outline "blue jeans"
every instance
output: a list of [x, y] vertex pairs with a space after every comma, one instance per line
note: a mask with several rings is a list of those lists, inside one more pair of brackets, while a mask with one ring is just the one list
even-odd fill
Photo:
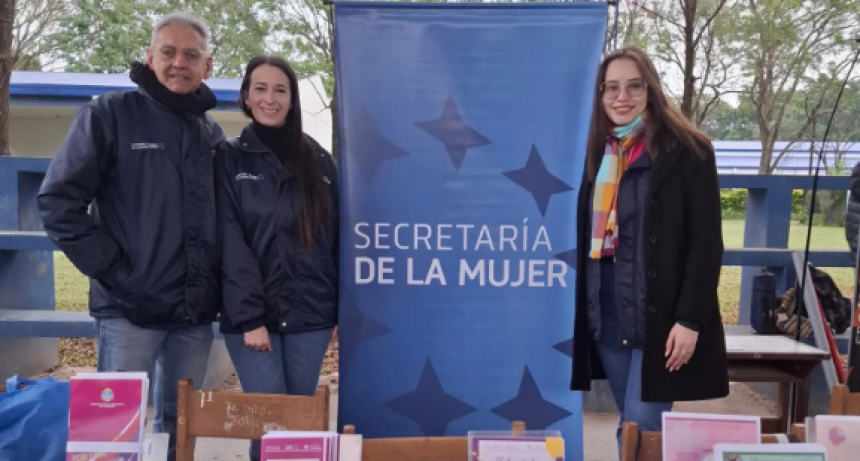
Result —
[[168, 460], [173, 461], [175, 457], [178, 381], [185, 378], [192, 378], [195, 388], [199, 389], [205, 379], [214, 335], [210, 324], [169, 329], [146, 329], [135, 326], [124, 318], [96, 319], [97, 369], [101, 372], [127, 371], [147, 372], [151, 378], [151, 392], [154, 406], [153, 431], [170, 434]]
[[662, 414], [672, 410], [673, 402], [641, 402], [642, 364], [642, 350], [638, 348], [621, 348], [619, 340], [619, 329], [615, 287], [615, 264], [601, 264], [601, 286], [600, 291], [601, 325], [599, 340], [595, 342], [596, 349], [608, 380], [611, 392], [620, 416], [616, 435], [619, 452], [620, 452], [622, 425], [625, 421], [636, 422], [641, 431], [662, 431]]
[[[244, 334], [224, 334], [225, 343], [237, 373], [243, 392], [285, 395], [315, 395], [324, 359], [331, 337], [332, 329], [305, 332], [283, 333], [269, 333], [272, 351], [259, 352], [244, 345]], [[261, 455], [261, 445], [259, 440], [253, 440], [249, 451], [251, 460], [259, 460]]]

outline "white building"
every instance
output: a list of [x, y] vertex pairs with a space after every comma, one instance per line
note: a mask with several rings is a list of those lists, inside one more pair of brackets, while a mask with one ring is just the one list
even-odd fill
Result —
[[[12, 156], [29, 157], [53, 157], [66, 134], [73, 116], [81, 105], [100, 95], [115, 91], [131, 90], [137, 87], [126, 74], [101, 74], [13, 71], [10, 84], [10, 139]], [[332, 123], [329, 105], [330, 100], [318, 75], [300, 80], [299, 84], [304, 131], [331, 152]], [[218, 106], [210, 112], [229, 136], [237, 136], [249, 121], [239, 110], [237, 102], [241, 79], [210, 79], [205, 82], [216, 95]]]

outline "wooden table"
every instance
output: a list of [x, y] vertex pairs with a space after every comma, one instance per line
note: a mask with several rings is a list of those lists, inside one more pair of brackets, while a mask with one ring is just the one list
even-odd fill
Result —
[[726, 326], [726, 343], [729, 366], [729, 378], [731, 382], [758, 383], [778, 383], [778, 414], [776, 418], [762, 417], [762, 433], [788, 433], [791, 423], [804, 423], [808, 410], [811, 373], [821, 361], [830, 359], [830, 355], [825, 351], [796, 341], [789, 337], [778, 335], [759, 335], [752, 333], [749, 326]]

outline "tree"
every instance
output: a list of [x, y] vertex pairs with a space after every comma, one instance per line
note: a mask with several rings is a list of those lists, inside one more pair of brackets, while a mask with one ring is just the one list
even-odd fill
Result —
[[215, 63], [212, 75], [219, 77], [241, 77], [248, 61], [251, 57], [265, 53], [280, 53], [281, 49], [266, 45], [270, 36], [283, 26], [276, 24], [282, 20], [272, 14], [277, 0], [167, 0], [162, 10], [166, 12], [178, 9], [188, 10], [202, 17], [211, 29], [212, 35], [211, 40], [212, 52]]
[[810, 72], [825, 68], [830, 70], [832, 85], [840, 79], [850, 55], [849, 37], [858, 29], [857, 18], [860, 13], [860, 4], [854, 0], [831, 0], [816, 2], [797, 0], [743, 0], [746, 7], [732, 17], [736, 42], [735, 53], [750, 83], [745, 90], [756, 108], [757, 122], [762, 142], [762, 153], [759, 172], [768, 175], [775, 169], [786, 150], [774, 156], [774, 146], [783, 131], [783, 124], [794, 100], [795, 95], [809, 79]]
[[338, 140], [339, 124], [336, 99], [336, 90], [334, 70], [333, 13], [331, 5], [327, 5], [324, 0], [286, 0], [275, 5], [275, 16], [283, 19], [283, 30], [285, 34], [282, 47], [298, 73], [303, 76], [319, 74], [322, 78], [325, 87], [317, 90], [331, 96], [329, 107], [332, 119], [332, 154], [337, 162], [339, 155], [339, 145]]
[[[332, 116], [332, 154], [336, 161], [339, 157], [338, 139], [339, 125], [334, 67], [335, 52], [333, 39], [334, 35], [332, 4], [330, 0], [284, 0], [275, 4], [275, 17], [282, 18], [284, 26], [283, 48], [298, 72], [304, 75], [321, 74], [327, 94], [331, 95], [329, 106]], [[398, 1], [412, 1], [410, 0], [394, 0]]]
[[210, 42], [215, 63], [213, 77], [241, 77], [245, 65], [250, 57], [268, 51], [265, 40], [276, 28], [270, 20], [273, 0], [156, 0], [141, 2], [131, 0], [118, 0], [108, 3], [97, 0], [78, 0], [71, 14], [61, 20], [58, 32], [52, 35], [52, 43], [57, 51], [57, 57], [67, 63], [66, 72], [77, 72], [122, 73], [128, 71], [131, 61], [144, 59], [144, 50], [150, 45], [152, 24], [159, 17], [175, 10], [187, 10], [201, 17], [210, 26], [212, 34]]
[[13, 26], [12, 53], [13, 57], [12, 68], [16, 70], [42, 70], [44, 66], [50, 63], [51, 46], [47, 39], [51, 30], [59, 24], [60, 18], [68, 14], [71, 8], [71, 0], [28, 0], [18, 4]]
[[741, 97], [737, 108], [722, 100], [715, 103], [700, 126], [711, 138], [722, 140], [759, 140], [756, 123], [755, 110], [749, 98]]
[[9, 120], [10, 116], [9, 107], [9, 86], [13, 61], [12, 50], [12, 40], [13, 36], [12, 31], [15, 14], [15, 0], [0, 0], [0, 156], [7, 156], [11, 154], [9, 135]]
[[[619, 43], [630, 45], [635, 45], [643, 49], [647, 48], [648, 42], [647, 38], [649, 32], [654, 28], [654, 21], [649, 20], [644, 10], [644, 6], [637, 1], [630, 2], [621, 2], [618, 6], [618, 18], [615, 18], [611, 7], [609, 10], [609, 23], [606, 28], [606, 41], [610, 50]], [[614, 43], [613, 36], [615, 37]]]
[[616, 42], [630, 45], [634, 45], [642, 49], [648, 49], [649, 37], [656, 33], [656, 23], [653, 19], [653, 16], [646, 11], [645, 2], [632, 1], [630, 2], [621, 2], [618, 8], [619, 17], [617, 23], [617, 30], [614, 18], [610, 17], [611, 24], [607, 29], [607, 42], [612, 39], [613, 31], [616, 35]]
[[666, 64], [683, 82], [681, 94], [677, 99], [682, 113], [697, 125], [701, 124], [726, 91], [726, 86], [730, 79], [729, 69], [732, 63], [722, 52], [730, 25], [725, 19], [728, 15], [722, 14], [734, 3], [727, 0], [654, 0], [649, 2], [639, 0], [631, 8], [640, 10], [651, 17], [655, 26], [642, 37], [637, 37], [651, 52], [655, 60]]
[[834, 114], [835, 99], [841, 82], [836, 80], [836, 70], [831, 73], [823, 73], [816, 79], [806, 79], [803, 84], [805, 90], [799, 90], [787, 108], [781, 128], [783, 139], [790, 143], [778, 153], [772, 162], [775, 168], [779, 165], [789, 148], [799, 142], [809, 142], [809, 174], [812, 174], [816, 159], [823, 144], [825, 131], [831, 116], [835, 115], [822, 158], [822, 166], [833, 171], [839, 170], [849, 147], [842, 142], [852, 140], [844, 138], [851, 133], [852, 123], [846, 123], [841, 114], [846, 114], [846, 103], [850, 103], [851, 95], [844, 95], [838, 114]]
[[109, 4], [98, 0], [78, 0], [70, 14], [61, 20], [58, 32], [51, 35], [51, 41], [56, 50], [57, 58], [66, 63], [65, 72], [127, 73], [132, 60], [143, 59], [143, 50], [149, 44], [151, 17], [157, 15], [155, 2], [140, 3], [128, 0], [117, 0]]
[[[842, 82], [833, 82], [829, 75], [823, 74], [818, 80], [811, 83], [806, 91], [798, 92], [792, 107], [787, 113], [784, 124], [788, 132], [799, 133], [793, 141], [805, 141], [810, 143], [809, 174], [817, 163], [817, 158], [823, 145], [822, 166], [831, 172], [838, 174], [854, 166], [846, 164], [846, 155], [860, 139], [860, 84], [854, 82], [847, 85], [839, 106], [835, 107], [839, 88]], [[832, 117], [832, 122], [825, 144], [824, 136]]]

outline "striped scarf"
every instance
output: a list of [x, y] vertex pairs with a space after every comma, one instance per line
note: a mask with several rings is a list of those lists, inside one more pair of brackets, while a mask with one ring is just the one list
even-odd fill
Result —
[[633, 163], [644, 150], [645, 143], [642, 137], [645, 126], [641, 117], [627, 125], [615, 128], [612, 135], [608, 136], [605, 152], [595, 180], [592, 207], [592, 231], [591, 246], [589, 256], [593, 259], [597, 259], [614, 256], [618, 240], [617, 208], [618, 190], [620, 179], [629, 165]]

